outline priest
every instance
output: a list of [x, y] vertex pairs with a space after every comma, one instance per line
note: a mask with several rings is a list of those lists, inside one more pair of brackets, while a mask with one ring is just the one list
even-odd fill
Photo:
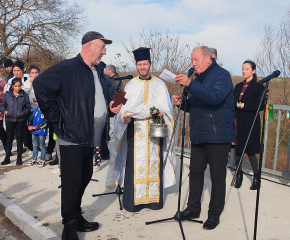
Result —
[[[172, 103], [165, 84], [162, 80], [150, 74], [150, 68], [152, 65], [150, 58], [150, 48], [141, 47], [133, 51], [136, 62], [136, 68], [139, 75], [126, 84], [125, 89], [127, 102], [122, 107], [119, 113], [116, 117], [113, 139], [111, 147], [111, 160], [107, 174], [106, 187], [115, 187], [119, 185], [123, 188], [123, 208], [130, 212], [137, 212], [144, 208], [149, 208], [155, 210], [163, 208], [163, 189], [171, 186], [176, 183], [175, 171], [176, 163], [175, 154], [171, 145], [168, 156], [165, 164], [165, 159], [169, 143], [169, 139], [173, 130], [173, 114]], [[159, 108], [168, 127], [168, 137], [164, 138], [157, 138], [149, 136], [150, 123], [152, 122], [150, 111], [151, 107]]]

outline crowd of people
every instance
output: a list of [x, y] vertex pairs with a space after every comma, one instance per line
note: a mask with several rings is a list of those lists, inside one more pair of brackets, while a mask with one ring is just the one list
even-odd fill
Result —
[[[173, 104], [190, 113], [190, 134], [191, 148], [189, 182], [189, 193], [187, 207], [182, 213], [184, 219], [194, 219], [200, 217], [205, 168], [209, 165], [212, 187], [207, 219], [203, 225], [203, 229], [210, 230], [216, 228], [220, 221], [220, 216], [224, 208], [226, 188], [226, 167], [231, 146], [236, 148], [236, 162], [237, 166], [257, 108], [257, 104], [264, 86], [257, 82], [255, 63], [248, 60], [243, 63], [242, 72], [245, 80], [234, 87], [229, 72], [218, 65], [216, 49], [200, 45], [192, 50], [191, 59], [195, 77], [191, 78], [185, 74], [177, 74], [174, 81], [184, 86], [189, 94], [186, 100], [186, 109], [179, 95], [170, 96], [164, 82], [150, 73], [151, 63], [150, 48], [141, 47], [133, 51], [138, 75], [127, 84], [124, 89], [127, 101], [124, 105], [113, 99], [113, 95], [120, 83], [114, 79], [119, 76], [114, 65], [106, 66], [101, 60], [106, 53], [106, 45], [113, 43], [98, 32], [91, 31], [82, 36], [82, 51], [75, 57], [61, 62], [47, 69], [40, 75], [38, 66], [32, 65], [28, 68], [28, 74], [24, 74], [24, 64], [20, 61], [5, 60], [4, 65], [9, 73], [7, 83], [0, 81], [1, 104], [0, 127], [0, 137], [7, 155], [1, 165], [10, 164], [12, 142], [15, 134], [17, 142], [17, 166], [22, 164], [23, 145], [33, 152], [32, 157], [27, 164], [36, 164], [39, 150], [40, 156], [39, 166], [45, 166], [45, 153], [50, 158], [56, 140], [57, 153], [60, 164], [57, 173], [61, 173], [61, 213], [64, 227], [61, 239], [78, 239], [77, 231], [93, 231], [99, 229], [99, 222], [88, 222], [82, 215], [81, 203], [84, 192], [94, 172], [99, 171], [102, 157], [110, 160], [106, 181], [106, 187], [121, 187], [123, 191], [123, 199], [124, 207], [127, 211], [136, 212], [144, 208], [158, 210], [164, 206], [163, 189], [176, 184], [176, 162], [174, 150], [169, 141], [174, 126], [173, 111]], [[258, 164], [255, 154], [259, 153], [260, 119], [257, 119], [246, 152], [249, 157], [254, 173], [254, 180], [250, 189], [255, 191], [259, 186]], [[159, 116], [168, 126], [168, 137], [158, 138], [149, 136], [151, 117], [149, 109], [153, 106], [160, 110]], [[243, 179], [243, 173], [240, 167], [235, 187], [240, 189]], [[45, 138], [49, 133], [49, 144], [45, 148]], [[6, 131], [3, 126], [3, 114], [5, 115]], [[111, 139], [111, 147], [109, 152], [107, 144]], [[168, 154], [167, 165], [163, 162]]]

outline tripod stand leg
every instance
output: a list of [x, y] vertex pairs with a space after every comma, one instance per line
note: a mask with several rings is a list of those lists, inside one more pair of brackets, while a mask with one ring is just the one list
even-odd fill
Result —
[[185, 220], [194, 222], [202, 224], [203, 222], [204, 221], [197, 220], [186, 218]]
[[122, 202], [121, 201], [120, 194], [118, 194], [119, 203], [120, 207], [120, 210], [123, 210]]
[[170, 220], [174, 220], [176, 218], [172, 217], [170, 218], [169, 218], [158, 220], [147, 222], [145, 222], [146, 225], [150, 225], [150, 224], [162, 222]]
[[183, 239], [184, 240], [186, 240], [185, 237], [182, 225], [182, 223], [183, 222], [179, 221], [178, 220], [180, 228]]
[[115, 194], [115, 192], [109, 192], [109, 193], [95, 194], [92, 195], [92, 197], [94, 197], [106, 195]]
[[120, 196], [122, 195], [120, 194], [123, 194], [122, 188], [118, 185], [115, 191], [113, 192], [98, 194], [93, 194], [92, 197], [102, 196], [106, 195], [117, 194], [118, 196], [120, 208], [120, 210], [123, 210], [122, 204]]

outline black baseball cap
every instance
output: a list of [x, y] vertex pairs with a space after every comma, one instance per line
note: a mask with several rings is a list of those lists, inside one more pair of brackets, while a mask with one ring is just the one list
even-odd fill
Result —
[[100, 39], [104, 41], [106, 45], [107, 44], [111, 44], [112, 42], [112, 40], [106, 39], [101, 33], [93, 31], [90, 31], [86, 33], [82, 38], [82, 43], [81, 41], [82, 45], [83, 45], [91, 41], [96, 39]]

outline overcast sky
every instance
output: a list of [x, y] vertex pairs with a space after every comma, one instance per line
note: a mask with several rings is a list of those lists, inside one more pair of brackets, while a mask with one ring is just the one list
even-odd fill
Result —
[[[290, 6], [289, 0], [206, 0], [199, 1], [191, 0], [86, 0], [75, 0], [76, 3], [81, 4], [86, 8], [86, 14], [89, 21], [83, 33], [93, 30], [102, 33], [105, 37], [113, 40], [113, 44], [107, 47], [107, 55], [103, 57], [103, 61], [108, 64], [115, 63], [114, 57], [121, 52], [123, 61], [132, 65], [124, 48], [122, 43], [128, 44], [130, 40], [130, 35], [137, 42], [143, 29], [147, 33], [151, 30], [166, 33], [167, 28], [171, 34], [179, 34], [181, 41], [189, 44], [193, 47], [200, 43], [217, 49], [219, 57], [223, 64], [224, 68], [236, 75], [241, 75], [241, 66], [244, 60], [254, 58], [260, 40], [264, 34], [264, 26], [268, 24], [277, 26]], [[78, 52], [80, 49], [81, 35], [76, 38], [76, 46]]]

